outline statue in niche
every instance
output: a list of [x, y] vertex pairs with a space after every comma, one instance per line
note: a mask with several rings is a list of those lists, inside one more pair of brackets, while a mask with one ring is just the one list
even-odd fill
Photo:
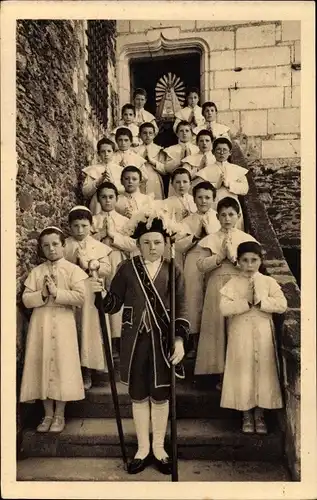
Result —
[[169, 72], [168, 74], [161, 77], [157, 83], [155, 88], [156, 98], [156, 118], [159, 120], [174, 120], [176, 112], [182, 109], [185, 98], [185, 86], [179, 77]]

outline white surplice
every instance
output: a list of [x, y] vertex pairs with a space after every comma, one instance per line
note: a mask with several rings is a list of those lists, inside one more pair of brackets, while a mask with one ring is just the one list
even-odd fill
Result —
[[153, 193], [155, 199], [164, 199], [164, 189], [162, 177], [165, 173], [165, 164], [164, 166], [165, 157], [162, 147], [152, 143], [148, 145], [143, 144], [139, 146], [136, 150], [137, 153], [145, 159], [146, 159], [146, 156], [155, 161], [156, 165], [154, 166], [146, 160], [145, 167], [147, 174], [148, 178], [145, 189], [145, 194], [149, 194]]
[[116, 187], [119, 193], [123, 192], [124, 189], [121, 183], [121, 177], [122, 167], [116, 163], [112, 162], [108, 164], [97, 164], [86, 167], [82, 170], [85, 176], [82, 188], [83, 195], [85, 199], [90, 199], [89, 208], [94, 216], [96, 214], [102, 209], [97, 199], [96, 191], [97, 189], [96, 185], [96, 181], [100, 179], [103, 173], [107, 170], [109, 177], [109, 182], [112, 182]]

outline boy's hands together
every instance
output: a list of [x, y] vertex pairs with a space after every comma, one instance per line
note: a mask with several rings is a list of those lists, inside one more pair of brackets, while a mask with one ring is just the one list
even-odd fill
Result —
[[176, 338], [175, 341], [175, 348], [173, 353], [170, 357], [170, 362], [174, 365], [175, 365], [181, 362], [185, 354], [183, 342], [184, 341], [180, 338]]

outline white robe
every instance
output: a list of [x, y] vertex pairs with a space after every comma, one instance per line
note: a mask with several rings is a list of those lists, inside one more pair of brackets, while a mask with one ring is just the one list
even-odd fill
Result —
[[157, 135], [159, 131], [156, 121], [155, 116], [149, 112], [142, 108], [141, 109], [135, 108], [136, 112], [135, 122], [138, 126], [139, 127], [144, 123], [150, 123], [154, 125], [155, 131], [155, 135]]
[[201, 326], [195, 368], [195, 374], [199, 375], [204, 374], [212, 374], [223, 373], [224, 369], [225, 355], [225, 322], [223, 316], [220, 311], [220, 295], [219, 291], [231, 277], [239, 273], [238, 268], [226, 258], [221, 265], [217, 266], [216, 261], [217, 255], [221, 254], [223, 240], [227, 237], [229, 238], [230, 253], [235, 258], [239, 244], [246, 241], [256, 241], [252, 236], [237, 229], [232, 229], [228, 235], [222, 229], [204, 238], [197, 244], [205, 254], [197, 260], [198, 270], [206, 275], [206, 289], [201, 320]]
[[278, 283], [271, 277], [256, 273], [254, 277], [254, 285], [255, 293], [260, 302], [260, 307], [256, 306], [249, 307], [248, 302], [252, 301], [249, 284], [250, 280], [242, 274], [231, 279], [220, 291], [220, 305], [221, 313], [228, 318], [228, 340], [226, 361], [221, 399], [221, 406], [242, 411], [246, 411], [255, 407], [271, 409], [277, 409], [283, 406], [278, 374], [278, 370], [272, 313], [284, 313], [287, 308], [287, 303], [284, 295]]
[[194, 108], [187, 106], [180, 110], [175, 113], [175, 120], [173, 125], [173, 129], [176, 134], [177, 127], [180, 121], [188, 121], [190, 118], [192, 111], [194, 111], [194, 115], [196, 122], [196, 126], [200, 126], [205, 122], [204, 118], [202, 114], [202, 109], [200, 106], [196, 105]]
[[[85, 398], [82, 378], [74, 309], [83, 305], [85, 296], [85, 281], [88, 275], [78, 267], [63, 258], [55, 262], [46, 261], [33, 269], [26, 280], [22, 299], [25, 307], [33, 309], [28, 329], [24, 364], [20, 396], [20, 402], [32, 402], [36, 399], [44, 400], [48, 398], [63, 401], [81, 400]], [[42, 293], [44, 279], [46, 275], [52, 276], [57, 286], [57, 295], [55, 299], [51, 296], [43, 302]]]
[[194, 128], [193, 132], [197, 135], [201, 130], [209, 130], [211, 131], [215, 139], [219, 137], [224, 136], [229, 137], [230, 129], [227, 125], [222, 124], [215, 121], [210, 123], [210, 130], [209, 128], [209, 123], [205, 121], [203, 124], [198, 127]]
[[188, 311], [188, 318], [191, 325], [191, 333], [199, 333], [201, 324], [201, 319], [205, 288], [205, 275], [199, 271], [197, 267], [197, 260], [204, 255], [203, 249], [198, 245], [198, 241], [193, 243], [193, 237], [197, 232], [201, 224], [202, 219], [206, 222], [206, 226], [205, 230], [208, 235], [219, 230], [220, 226], [216, 213], [212, 208], [207, 213], [201, 214], [197, 212], [185, 218], [182, 222], [185, 231], [188, 235], [175, 240], [175, 251], [183, 255], [184, 265], [184, 270], [185, 288]]
[[84, 182], [82, 188], [83, 195], [85, 199], [90, 199], [89, 208], [93, 215], [98, 213], [102, 209], [97, 199], [96, 190], [96, 182], [102, 175], [107, 168], [109, 174], [110, 180], [116, 187], [119, 193], [123, 192], [124, 188], [121, 183], [121, 177], [122, 167], [118, 164], [112, 162], [108, 165], [102, 164], [97, 164], [86, 167], [82, 170], [85, 176]]
[[[105, 286], [108, 291], [110, 288], [111, 282], [116, 272], [118, 265], [132, 254], [137, 253], [137, 248], [135, 240], [126, 235], [123, 234], [123, 229], [128, 220], [129, 219], [114, 210], [108, 213], [102, 211], [93, 218], [92, 232], [95, 238], [104, 227], [104, 220], [109, 217], [109, 218], [114, 230], [114, 238], [110, 240], [109, 238], [100, 240], [112, 249], [109, 255], [111, 270], [105, 281]], [[117, 338], [121, 336], [122, 316], [122, 309], [117, 313], [109, 315], [109, 319], [111, 334], [111, 338]]]
[[139, 191], [134, 192], [136, 193], [129, 194], [125, 192], [119, 196], [116, 204], [115, 209], [120, 215], [126, 216], [126, 209], [131, 209], [133, 213], [134, 213], [149, 207], [153, 207], [155, 205], [155, 201], [152, 195], [144, 194]]
[[203, 153], [199, 151], [198, 153], [185, 157], [181, 162], [181, 166], [187, 169], [191, 173], [192, 180], [198, 176], [199, 176], [199, 172], [208, 166], [214, 164], [216, 160], [212, 152]]
[[157, 166], [154, 166], [150, 163], [146, 161], [145, 166], [147, 173], [148, 178], [145, 189], [145, 194], [149, 194], [153, 193], [155, 199], [164, 199], [164, 189], [162, 177], [165, 173], [165, 167], [164, 163], [165, 159], [162, 147], [153, 143], [148, 145], [143, 144], [138, 147], [136, 151], [139, 155], [145, 158], [146, 150], [151, 160], [155, 160]]
[[[81, 366], [102, 371], [107, 371], [106, 358], [105, 360], [102, 334], [100, 326], [98, 311], [94, 304], [95, 299], [95, 295], [91, 289], [89, 280], [85, 280], [85, 301], [82, 310], [78, 311], [78, 320], [80, 332], [80, 342]], [[96, 240], [91, 236], [87, 236], [84, 241], [79, 242], [72, 237], [66, 239], [64, 254], [65, 258], [70, 262], [77, 263], [76, 252], [80, 247], [88, 260], [98, 260], [100, 264], [98, 273], [100, 277], [105, 278], [111, 275], [111, 268], [109, 258], [111, 248], [104, 244]], [[108, 332], [110, 339], [110, 332]]]
[[147, 171], [145, 167], [145, 159], [133, 150], [131, 148], [125, 151], [119, 150], [115, 152], [113, 156], [113, 160], [117, 163], [123, 168], [129, 166], [135, 166], [141, 171], [142, 175], [142, 180], [140, 184], [140, 188], [141, 192], [145, 193], [146, 187], [146, 183], [148, 179]]

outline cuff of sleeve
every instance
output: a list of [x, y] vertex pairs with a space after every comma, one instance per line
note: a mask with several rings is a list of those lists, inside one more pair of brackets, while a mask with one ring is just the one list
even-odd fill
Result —
[[190, 323], [186, 320], [182, 318], [178, 318], [175, 322], [175, 337], [179, 337], [183, 340], [184, 344], [187, 342], [189, 336], [190, 330]]

